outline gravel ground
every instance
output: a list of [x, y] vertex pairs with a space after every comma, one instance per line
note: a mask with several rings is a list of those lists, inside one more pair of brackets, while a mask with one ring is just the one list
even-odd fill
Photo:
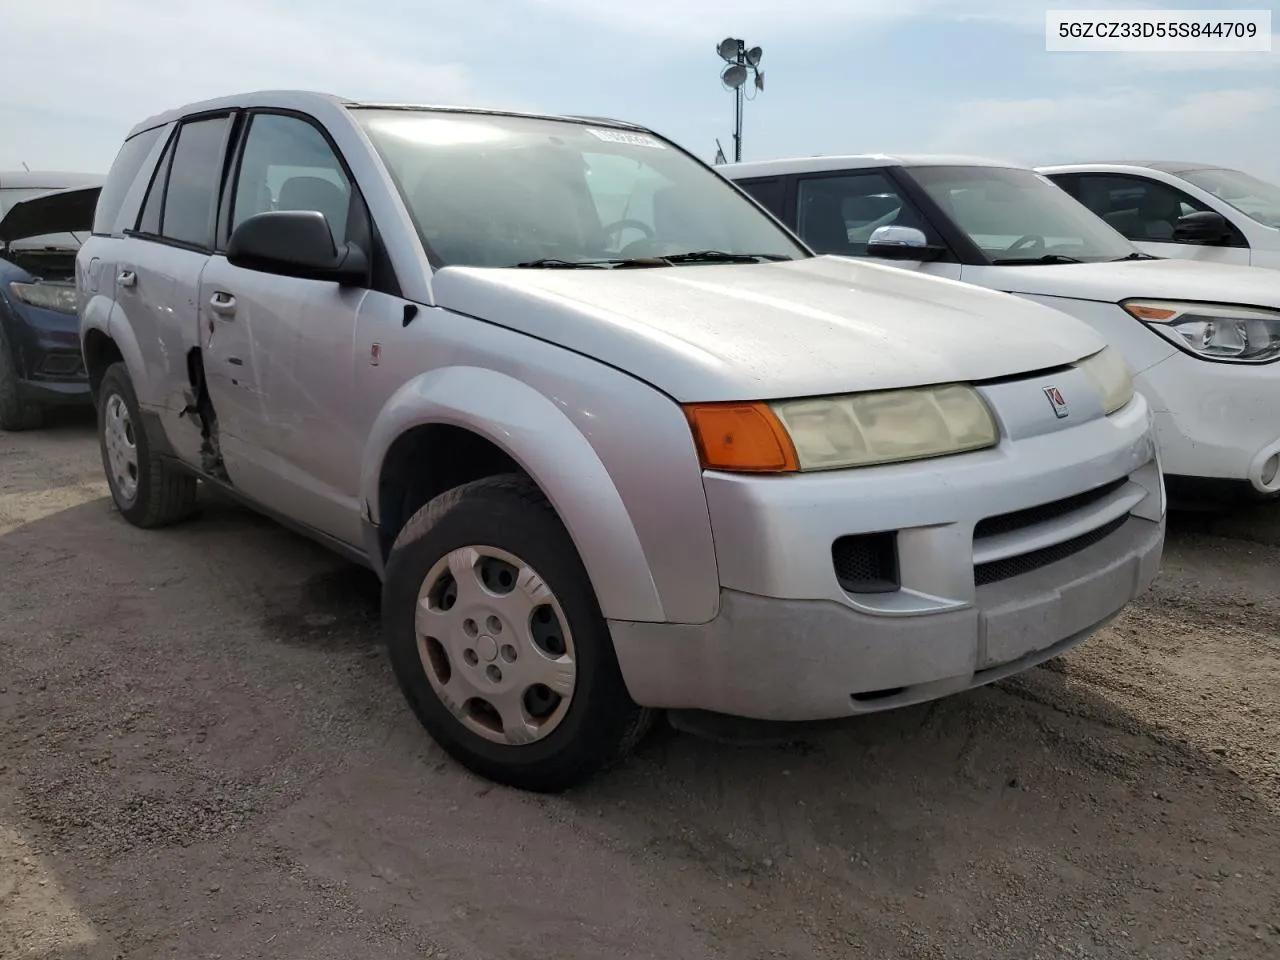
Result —
[[72, 415], [45, 432], [0, 436], [0, 958], [83, 960], [123, 957], [428, 958], [538, 960], [678, 958], [1237, 958], [1280, 957], [1280, 511], [1263, 507], [1224, 518], [1173, 519], [1161, 579], [1119, 622], [1058, 662], [983, 690], [822, 730], [781, 746], [727, 746], [660, 730], [616, 773], [560, 798], [522, 795], [470, 777], [436, 750], [403, 703], [378, 640], [377, 581], [263, 519], [211, 499], [198, 519], [164, 533], [133, 530], [109, 507], [90, 419]]

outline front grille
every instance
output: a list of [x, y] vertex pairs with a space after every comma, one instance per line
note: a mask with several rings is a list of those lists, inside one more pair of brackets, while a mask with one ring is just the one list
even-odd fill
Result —
[[1023, 575], [1067, 558], [1100, 542], [1119, 529], [1130, 517], [1126, 514], [1075, 538], [1024, 554], [976, 565], [974, 569], [975, 586], [981, 586]]
[[1128, 477], [1122, 477], [1105, 485], [1055, 501], [983, 519], [975, 526], [974, 535], [975, 541], [1023, 529], [1053, 520], [1102, 500], [1128, 483]]
[[834, 569], [841, 588], [850, 593], [882, 593], [895, 591], [900, 588], [896, 538], [896, 532], [888, 532], [842, 536], [832, 544], [832, 557]]

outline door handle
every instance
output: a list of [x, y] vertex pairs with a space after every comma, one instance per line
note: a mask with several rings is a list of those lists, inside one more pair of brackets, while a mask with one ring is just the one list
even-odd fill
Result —
[[218, 291], [210, 297], [210, 306], [214, 313], [224, 317], [228, 317], [234, 314], [236, 307], [236, 300], [234, 296], [226, 292]]
[[121, 287], [134, 287], [137, 281], [137, 277], [135, 271], [128, 269], [121, 269], [118, 274], [118, 281]]

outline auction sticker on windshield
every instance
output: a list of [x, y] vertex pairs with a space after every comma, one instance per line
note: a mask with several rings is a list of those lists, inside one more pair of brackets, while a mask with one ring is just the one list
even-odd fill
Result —
[[625, 131], [593, 128], [587, 128], [587, 132], [594, 136], [602, 141], [661, 149], [666, 149], [661, 142], [648, 134]]

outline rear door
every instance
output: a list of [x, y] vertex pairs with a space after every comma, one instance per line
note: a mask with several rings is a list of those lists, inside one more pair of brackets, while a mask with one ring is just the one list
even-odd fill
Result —
[[198, 345], [201, 314], [198, 285], [212, 248], [218, 194], [233, 117], [229, 112], [189, 119], [176, 126], [154, 173], [135, 226], [125, 231], [114, 266], [117, 308], [127, 319], [142, 354], [143, 378], [134, 384], [142, 406], [157, 412], [175, 451], [186, 461], [200, 464], [201, 432], [195, 420], [182, 414], [195, 400], [189, 370], [189, 350]]

